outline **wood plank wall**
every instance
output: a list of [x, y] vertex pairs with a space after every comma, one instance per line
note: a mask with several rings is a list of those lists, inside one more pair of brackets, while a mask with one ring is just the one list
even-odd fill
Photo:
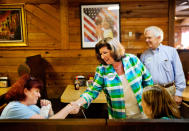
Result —
[[[72, 84], [75, 75], [83, 75], [87, 76], [94, 73], [98, 63], [95, 57], [95, 53], [93, 49], [81, 49], [80, 26], [80, 3], [101, 3], [120, 2], [120, 13], [121, 41], [128, 53], [142, 53], [146, 49], [146, 45], [144, 41], [143, 31], [146, 26], [155, 25], [161, 27], [165, 33], [165, 38], [163, 42], [164, 44], [168, 44], [169, 12], [169, 0], [94, 0], [24, 0], [1, 0], [0, 4], [8, 4], [25, 3], [25, 9], [27, 28], [28, 47], [0, 47], [0, 76], [8, 75], [13, 84], [18, 78], [17, 71], [18, 65], [25, 63], [26, 57], [40, 54], [48, 64], [48, 68], [46, 69], [47, 89], [49, 98], [56, 98], [60, 96], [64, 88], [68, 84]], [[133, 36], [129, 37], [129, 32], [132, 32]], [[137, 34], [141, 37], [136, 37]]]

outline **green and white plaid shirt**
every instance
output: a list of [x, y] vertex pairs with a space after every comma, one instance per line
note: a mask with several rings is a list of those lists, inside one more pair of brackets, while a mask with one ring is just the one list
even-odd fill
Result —
[[[89, 87], [81, 96], [82, 97], [88, 102], [84, 106], [85, 108], [89, 108], [88, 107], [92, 101], [93, 100], [99, 95], [99, 92], [103, 90], [106, 95], [107, 102], [108, 106], [108, 112], [110, 116], [114, 119], [125, 119], [126, 117], [125, 105], [123, 87], [122, 88], [122, 83], [118, 75], [114, 69], [112, 65], [104, 65], [100, 64], [96, 69], [93, 86]], [[137, 57], [131, 54], [125, 54], [125, 56], [126, 57], [122, 58], [122, 61], [124, 68], [126, 78], [132, 89], [135, 95], [141, 112], [143, 112], [142, 109], [141, 103], [143, 88], [148, 86], [152, 86], [153, 84], [152, 78], [150, 74], [147, 70], [146, 68]]]

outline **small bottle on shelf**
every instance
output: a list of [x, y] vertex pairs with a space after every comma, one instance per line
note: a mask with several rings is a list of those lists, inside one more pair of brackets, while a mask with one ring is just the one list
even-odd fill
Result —
[[80, 86], [79, 84], [80, 82], [76, 76], [75, 83], [74, 82], [75, 86], [75, 90], [79, 90]]

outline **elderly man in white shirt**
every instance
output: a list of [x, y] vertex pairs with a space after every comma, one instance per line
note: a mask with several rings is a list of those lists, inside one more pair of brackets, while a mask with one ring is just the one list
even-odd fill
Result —
[[[161, 42], [163, 41], [163, 30], [156, 26], [149, 26], [151, 27], [147, 27], [144, 31], [144, 35], [147, 43], [149, 47], [149, 49], [144, 52], [141, 56], [141, 60], [150, 72], [151, 73], [154, 84], [158, 84], [166, 88], [169, 92], [174, 98], [175, 100], [179, 105], [182, 101], [182, 93], [185, 87], [186, 87], [186, 83], [182, 65], [178, 54], [176, 49], [172, 47], [163, 45]], [[175, 89], [176, 86], [176, 91]]]

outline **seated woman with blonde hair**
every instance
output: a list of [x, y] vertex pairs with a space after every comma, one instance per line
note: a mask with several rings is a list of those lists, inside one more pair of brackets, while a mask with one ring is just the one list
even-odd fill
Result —
[[43, 100], [40, 101], [41, 109], [36, 105], [38, 100], [40, 97], [40, 91], [43, 87], [43, 85], [42, 81], [39, 80], [26, 74], [26, 75], [21, 76], [19, 80], [15, 83], [7, 93], [5, 97], [8, 102], [9, 100], [9, 103], [4, 109], [2, 113], [0, 118], [3, 119], [48, 119], [46, 118], [53, 119], [64, 119], [69, 113], [74, 112], [74, 106], [72, 106], [69, 104], [58, 112], [59, 113], [54, 114], [52, 109], [51, 102], [48, 100], [43, 99]]
[[148, 87], [144, 88], [142, 96], [142, 104], [143, 110], [147, 117], [151, 119], [167, 119], [180, 118], [180, 113], [178, 107], [178, 106], [171, 96], [170, 95], [164, 88], [160, 86], [155, 85], [152, 87]]

